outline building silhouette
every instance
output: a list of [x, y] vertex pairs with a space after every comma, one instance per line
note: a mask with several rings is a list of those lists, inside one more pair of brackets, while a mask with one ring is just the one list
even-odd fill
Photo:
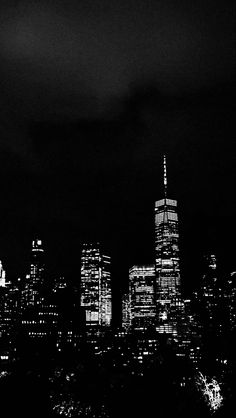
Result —
[[203, 259], [203, 267], [202, 276], [199, 282], [198, 288], [194, 291], [194, 302], [197, 321], [199, 330], [197, 335], [201, 335], [202, 355], [202, 361], [209, 365], [211, 362], [215, 369], [215, 361], [219, 362], [224, 361], [225, 357], [224, 347], [228, 331], [229, 333], [229, 314], [231, 298], [227, 298], [227, 281], [222, 277], [218, 267], [216, 256], [213, 254], [206, 254]]
[[200, 284], [197, 290], [195, 291], [196, 305], [200, 322], [204, 325], [204, 332], [207, 339], [221, 336], [224, 330], [224, 321], [225, 317], [224, 312], [225, 305], [224, 294], [224, 283], [220, 277], [216, 260], [216, 256], [212, 254], [205, 256], [203, 262], [204, 262], [203, 273], [201, 279]]
[[85, 316], [86, 326], [93, 327], [105, 327], [110, 326], [112, 315], [112, 302], [111, 279], [111, 260], [109, 256], [102, 254], [99, 242], [95, 244], [90, 243], [88, 244], [83, 244], [81, 259], [81, 306], [85, 311]]

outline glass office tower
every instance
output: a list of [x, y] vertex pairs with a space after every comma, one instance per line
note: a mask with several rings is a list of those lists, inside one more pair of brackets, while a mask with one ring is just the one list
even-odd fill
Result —
[[133, 328], [137, 330], [145, 330], [155, 324], [156, 313], [156, 309], [154, 296], [154, 292], [155, 270], [154, 265], [134, 265], [129, 271], [129, 289], [130, 293], [131, 315], [131, 323]]
[[103, 327], [111, 325], [112, 309], [111, 275], [111, 258], [102, 254], [99, 243], [95, 244], [83, 244], [81, 260], [81, 305], [85, 310], [85, 315], [86, 325], [92, 327], [97, 326]]

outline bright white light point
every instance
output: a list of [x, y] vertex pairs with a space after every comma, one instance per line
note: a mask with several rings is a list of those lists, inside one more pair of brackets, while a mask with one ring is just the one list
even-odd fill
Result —
[[207, 381], [207, 377], [204, 377], [202, 373], [200, 371], [196, 382], [196, 383], [204, 395], [205, 398], [211, 411], [214, 412], [221, 407], [223, 402], [223, 398], [220, 392], [221, 392], [220, 386], [218, 382], [214, 379]]

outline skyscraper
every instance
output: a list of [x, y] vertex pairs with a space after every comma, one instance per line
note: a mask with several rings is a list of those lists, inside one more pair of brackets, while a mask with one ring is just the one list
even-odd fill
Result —
[[1, 260], [0, 262], [0, 287], [5, 287], [6, 285], [6, 280], [5, 276], [6, 278], [5, 270], [3, 268]]
[[129, 290], [130, 294], [131, 314], [131, 323], [133, 328], [137, 330], [144, 330], [153, 325], [154, 325], [156, 314], [156, 309], [154, 295], [154, 290], [155, 270], [154, 265], [142, 265], [140, 266], [136, 265], [129, 269]]
[[201, 334], [202, 356], [202, 362], [209, 367], [215, 368], [218, 363], [218, 366], [222, 365], [227, 357], [226, 347], [225, 343], [231, 332], [229, 325], [229, 311], [230, 301], [227, 297], [227, 283], [224, 276], [218, 266], [215, 254], [207, 254], [203, 259], [203, 267], [202, 276], [198, 288], [194, 293], [194, 297], [195, 311], [197, 315], [198, 325], [199, 330], [197, 335]]
[[44, 250], [42, 246], [42, 241], [38, 239], [32, 241], [32, 247], [30, 265], [30, 274], [26, 276], [25, 284], [25, 288], [23, 292], [23, 305], [26, 306], [31, 305], [35, 305], [39, 301], [40, 297], [40, 292], [42, 289], [44, 282], [44, 271], [45, 267], [44, 260]]
[[111, 325], [112, 309], [111, 277], [110, 264], [111, 266], [111, 258], [102, 254], [99, 243], [95, 244], [83, 244], [81, 262], [81, 307], [85, 308], [86, 322], [86, 326], [97, 327], [102, 327]]
[[234, 271], [235, 272], [231, 272], [227, 281], [225, 296], [225, 303], [227, 303], [228, 311], [228, 317], [230, 329], [232, 331], [236, 329], [236, 272]]
[[155, 259], [156, 281], [156, 299], [158, 315], [158, 327], [160, 332], [166, 332], [172, 334], [176, 334], [176, 324], [178, 312], [182, 305], [180, 302], [180, 276], [179, 243], [178, 221], [177, 208], [177, 201], [167, 198], [167, 177], [166, 158], [164, 155], [164, 198], [155, 202]]
[[223, 283], [220, 277], [215, 255], [211, 254], [204, 257], [204, 268], [202, 277], [199, 288], [195, 293], [196, 304], [199, 314], [199, 318], [201, 322], [204, 326], [205, 337], [207, 340], [214, 337], [221, 335], [225, 327], [224, 326], [225, 313], [224, 310], [225, 304], [223, 287]]
[[131, 296], [129, 291], [122, 296], [122, 328], [127, 331], [130, 329], [132, 323], [131, 319]]
[[0, 359], [2, 359], [2, 353], [4, 358], [5, 356], [5, 360], [9, 360], [13, 358], [14, 354], [14, 350], [16, 338], [19, 329], [20, 321], [20, 282], [18, 278], [18, 281], [15, 283], [8, 281], [5, 287], [0, 287], [0, 348]]

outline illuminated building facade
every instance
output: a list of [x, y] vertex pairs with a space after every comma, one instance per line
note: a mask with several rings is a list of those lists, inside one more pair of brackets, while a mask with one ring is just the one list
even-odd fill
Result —
[[131, 320], [132, 328], [138, 330], [144, 330], [149, 327], [154, 325], [156, 316], [156, 308], [154, 294], [155, 269], [154, 265], [134, 265], [129, 271], [129, 290], [130, 294], [131, 314]]
[[85, 311], [85, 320], [87, 326], [96, 327], [105, 327], [111, 325], [112, 311], [112, 303], [111, 280], [111, 258], [102, 254], [99, 243], [95, 244], [83, 244], [81, 260], [81, 306]]
[[194, 292], [196, 317], [198, 322], [198, 328], [200, 329], [202, 350], [202, 362], [209, 367], [216, 367], [216, 362], [220, 365], [221, 361], [224, 361], [226, 353], [224, 348], [227, 338], [227, 334], [229, 330], [228, 302], [225, 298], [226, 295], [225, 282], [221, 276], [218, 267], [215, 255], [211, 254], [205, 256], [203, 260], [204, 262], [202, 277], [198, 289]]
[[0, 289], [0, 337], [1, 337], [5, 334], [6, 328], [6, 303], [7, 291], [5, 287], [6, 286], [1, 286]]
[[13, 360], [15, 353], [15, 344], [20, 324], [20, 317], [21, 313], [20, 304], [20, 293], [19, 280], [15, 283], [8, 281], [5, 287], [0, 287], [0, 363], [2, 361], [7, 363]]
[[195, 365], [195, 367], [199, 367], [202, 357], [202, 324], [199, 322], [191, 299], [183, 300], [184, 307], [183, 311], [182, 320], [179, 328], [180, 332], [177, 337], [178, 343], [177, 353], [176, 355], [180, 357], [184, 357], [189, 359], [191, 363]]
[[228, 319], [230, 331], [232, 331], [236, 329], [236, 273], [235, 271], [230, 273], [230, 276], [227, 281], [226, 287], [225, 298], [225, 302], [227, 306], [228, 310]]
[[177, 212], [177, 201], [167, 198], [167, 180], [166, 159], [164, 155], [164, 198], [155, 202], [155, 259], [156, 281], [156, 299], [158, 315], [158, 323], [159, 331], [169, 333], [171, 334], [176, 333], [176, 316], [183, 306], [180, 300], [180, 270], [179, 247], [178, 217]]
[[204, 326], [205, 334], [208, 339], [214, 336], [220, 336], [223, 331], [223, 324], [224, 318], [223, 311], [225, 306], [223, 296], [224, 292], [222, 284], [220, 280], [217, 268], [216, 256], [211, 254], [204, 257], [204, 270], [199, 288], [195, 293], [196, 301], [196, 305], [198, 306], [199, 316], [201, 322]]
[[6, 285], [5, 272], [3, 269], [2, 263], [0, 260], [0, 336], [1, 338], [4, 333], [5, 325], [5, 308], [6, 290]]
[[122, 328], [127, 331], [130, 329], [132, 321], [131, 320], [131, 297], [130, 292], [126, 293], [125, 293], [122, 298]]
[[42, 246], [42, 241], [38, 239], [32, 241], [32, 247], [30, 265], [30, 274], [26, 276], [25, 287], [23, 293], [23, 303], [24, 307], [37, 304], [40, 300], [40, 292], [42, 289], [44, 282], [44, 272], [45, 268], [44, 259], [44, 250]]
[[23, 313], [21, 320], [21, 323], [25, 333], [27, 333], [30, 338], [36, 340], [40, 340], [45, 339], [45, 342], [49, 337], [54, 336], [56, 341], [56, 337], [58, 334], [58, 309], [53, 297], [49, 296], [46, 298], [42, 298], [40, 302], [36, 306], [30, 305], [28, 307]]
[[5, 279], [6, 275], [5, 270], [3, 268], [1, 260], [0, 262], [0, 287], [5, 287], [6, 285], [6, 277]]

